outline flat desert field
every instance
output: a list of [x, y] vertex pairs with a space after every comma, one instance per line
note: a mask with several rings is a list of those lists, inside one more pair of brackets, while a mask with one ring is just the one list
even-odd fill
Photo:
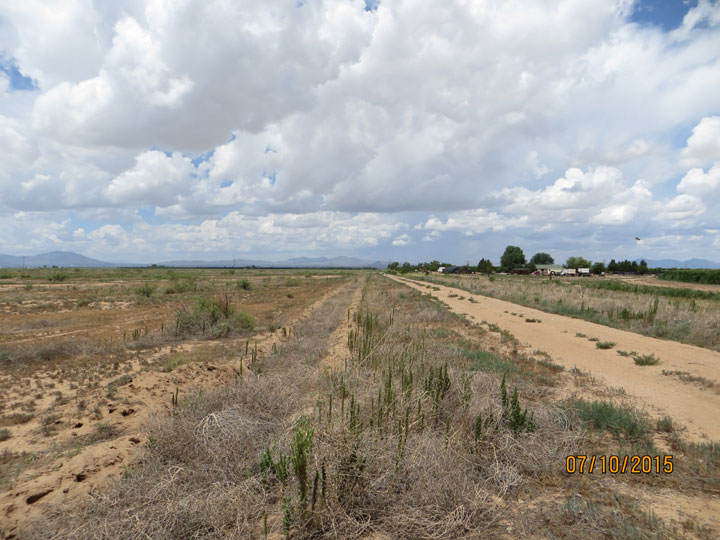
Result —
[[194, 270], [157, 268], [97, 270], [10, 270], [0, 274], [0, 538], [70, 539], [297, 538], [418, 539], [423, 538], [712, 539], [720, 537], [720, 295], [708, 290], [674, 293], [648, 282], [611, 285], [519, 278], [392, 276], [370, 271], [280, 270]]

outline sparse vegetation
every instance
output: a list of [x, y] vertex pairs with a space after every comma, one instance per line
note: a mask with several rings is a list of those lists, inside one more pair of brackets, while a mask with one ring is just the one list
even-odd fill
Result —
[[662, 375], [676, 377], [681, 380], [685, 382], [691, 383], [707, 389], [717, 387], [716, 383], [704, 377], [700, 376], [694, 375], [686, 371], [674, 370], [662, 370]]
[[552, 313], [578, 318], [613, 327], [629, 330], [653, 337], [683, 342], [714, 349], [720, 351], [720, 334], [714, 328], [720, 293], [675, 287], [663, 287], [629, 283], [614, 278], [596, 279], [557, 278], [552, 280], [537, 276], [485, 276], [434, 276], [409, 276], [416, 280], [453, 286], [471, 293], [493, 297]]
[[236, 310], [230, 303], [229, 298], [221, 298], [213, 300], [203, 298], [195, 300], [192, 307], [182, 307], [177, 310], [175, 317], [175, 335], [180, 336], [190, 334], [208, 334], [215, 337], [226, 337], [233, 333], [252, 330], [255, 326], [255, 320], [250, 314]]
[[[81, 283], [85, 271], [71, 274], [78, 288], [44, 286], [64, 312], [56, 320], [51, 310], [19, 307], [46, 325], [17, 332], [76, 332], [72, 325], [55, 329], [55, 321], [90, 315], [113, 329], [96, 339], [88, 328], [68, 339], [75, 347], [52, 359], [52, 376], [31, 379], [39, 362], [17, 362], [37, 355], [38, 344], [4, 347], [7, 369], [17, 376], [18, 407], [0, 416], [0, 427], [11, 428], [14, 445], [27, 431], [48, 450], [74, 432], [73, 446], [39, 452], [31, 459], [16, 453], [0, 459], [0, 484], [5, 487], [58, 466], [81, 447], [123, 436], [122, 418], [148, 403], [145, 394], [132, 396], [146, 370], [156, 380], [169, 382], [157, 390], [163, 411], [143, 438], [141, 461], [119, 465], [116, 485], [105, 486], [89, 504], [44, 514], [28, 525], [27, 538], [84, 538], [102, 532], [103, 538], [357, 538], [583, 537], [634, 538], [672, 537], [675, 529], [596, 475], [566, 475], [561, 467], [568, 454], [658, 453], [652, 446], [652, 434], [673, 447], [684, 467], [671, 477], [617, 477], [616, 481], [688, 491], [718, 489], [718, 448], [684, 443], [672, 418], [649, 422], [640, 411], [588, 396], [598, 390], [586, 376], [578, 385], [586, 399], [557, 404], [552, 395], [565, 379], [577, 381], [545, 352], [529, 349], [500, 325], [464, 321], [427, 296], [382, 277], [302, 280], [302, 287], [286, 283], [306, 274], [296, 272], [240, 270], [230, 284], [227, 270], [178, 272], [166, 269], [124, 270], [131, 281], [119, 286], [116, 271], [102, 271], [113, 287]], [[167, 294], [151, 294], [152, 302], [138, 301], [136, 290], [146, 281]], [[322, 294], [335, 291], [304, 320], [294, 320]], [[73, 310], [82, 294], [94, 299], [93, 310]], [[195, 279], [192, 289], [166, 291], [188, 275]], [[271, 342], [253, 339], [252, 325], [261, 332], [276, 330]], [[512, 323], [541, 322], [518, 312]], [[232, 339], [194, 341], [189, 348], [182, 340], [226, 336]], [[248, 275], [255, 287], [235, 286]], [[236, 327], [241, 312], [253, 319]], [[37, 286], [30, 295], [35, 300], [42, 294]], [[348, 306], [350, 298], [360, 298], [359, 305]], [[663, 316], [662, 296], [656, 315]]]
[[624, 437], [632, 441], [640, 441], [647, 438], [649, 431], [647, 422], [637, 411], [621, 407], [607, 401], [594, 401], [576, 400], [568, 403], [569, 409], [575, 412], [588, 427], [595, 430], [608, 432], [617, 437]]
[[637, 354], [633, 355], [633, 360], [636, 365], [645, 366], [657, 365], [659, 363], [659, 359], [652, 353], [647, 355], [643, 355]]
[[615, 343], [610, 341], [598, 341], [595, 343], [596, 347], [596, 348], [605, 350], [610, 349], [615, 346]]

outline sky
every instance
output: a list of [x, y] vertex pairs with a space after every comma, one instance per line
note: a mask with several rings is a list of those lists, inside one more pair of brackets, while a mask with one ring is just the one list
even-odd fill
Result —
[[484, 257], [497, 263], [506, 245], [519, 245], [525, 253], [548, 252], [561, 262], [574, 254], [594, 261], [630, 258], [720, 259], [720, 0], [351, 0], [23, 0], [0, 0], [0, 254], [29, 255], [54, 250], [73, 251], [106, 261], [147, 263], [178, 259], [283, 259], [300, 256], [353, 256], [371, 260], [475, 262]]

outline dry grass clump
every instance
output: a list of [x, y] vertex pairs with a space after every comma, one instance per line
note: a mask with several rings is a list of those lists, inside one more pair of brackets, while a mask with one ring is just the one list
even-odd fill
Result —
[[0, 365], [4, 364], [10, 367], [41, 363], [49, 363], [73, 357], [79, 355], [83, 350], [83, 344], [77, 340], [69, 341], [48, 341], [44, 342], [39, 340], [37, 341], [5, 346], [0, 352]]

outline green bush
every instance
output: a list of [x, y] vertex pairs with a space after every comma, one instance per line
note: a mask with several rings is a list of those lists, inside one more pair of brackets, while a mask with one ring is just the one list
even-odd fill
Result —
[[192, 278], [172, 278], [171, 283], [164, 291], [165, 294], [171, 294], [184, 293], [194, 291], [197, 289], [196, 279]]
[[209, 334], [214, 337], [226, 337], [235, 332], [249, 331], [255, 329], [255, 319], [249, 314], [244, 312], [236, 311], [227, 298], [209, 299], [204, 298], [196, 300], [191, 307], [183, 306], [176, 311], [175, 318], [175, 335], [198, 334]]
[[590, 402], [582, 400], [576, 400], [568, 404], [569, 408], [575, 412], [578, 416], [590, 429], [609, 432], [618, 438], [622, 436], [631, 440], [642, 440], [647, 438], [649, 431], [647, 421], [635, 411], [630, 409], [619, 407], [607, 401], [596, 401]]
[[65, 273], [61, 272], [56, 272], [49, 275], [48, 280], [51, 282], [61, 282], [65, 281], [68, 277], [69, 276]]
[[77, 304], [77, 307], [84, 307], [89, 305], [92, 301], [92, 299], [88, 297], [82, 297], [77, 300], [76, 306]]
[[615, 342], [605, 341], [599, 341], [595, 343], [596, 347], [596, 348], [605, 350], [610, 349], [615, 346]]
[[658, 420], [656, 426], [658, 431], [670, 433], [674, 430], [674, 425], [671, 417], [666, 415], [662, 418]]
[[481, 350], [464, 350], [463, 355], [470, 360], [471, 360], [470, 369], [474, 371], [495, 371], [510, 372], [516, 369], [513, 364], [505, 361], [499, 356], [491, 351]]
[[156, 289], [155, 285], [148, 284], [144, 284], [139, 287], [135, 289], [135, 293], [141, 297], [150, 298], [154, 293]]
[[648, 355], [641, 355], [637, 354], [633, 355], [634, 364], [642, 366], [655, 365], [659, 364], [659, 359], [652, 353]]
[[249, 280], [245, 278], [246, 279], [239, 280], [237, 283], [237, 287], [240, 289], [245, 290], [249, 290], [253, 287], [252, 286]]

